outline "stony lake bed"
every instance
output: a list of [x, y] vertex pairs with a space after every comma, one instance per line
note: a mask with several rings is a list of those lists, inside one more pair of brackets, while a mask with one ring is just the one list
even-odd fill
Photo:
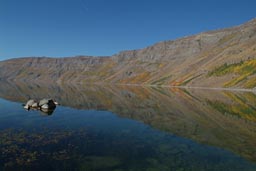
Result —
[[[117, 86], [61, 86], [53, 85], [49, 86], [18, 84], [0, 83], [0, 170], [113, 170], [117, 171], [134, 170], [142, 170], [151, 171], [155, 170], [210, 171], [231, 171], [240, 170], [252, 171], [256, 170], [256, 95], [252, 92], [188, 89], [149, 87]], [[34, 110], [26, 111], [21, 105], [31, 98], [37, 99], [48, 97], [56, 99], [61, 105], [56, 107], [53, 113], [49, 114]]]

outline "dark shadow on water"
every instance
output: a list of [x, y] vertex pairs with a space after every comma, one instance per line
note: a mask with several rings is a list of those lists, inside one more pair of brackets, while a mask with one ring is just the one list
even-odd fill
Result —
[[[28, 85], [21, 83], [13, 83], [1, 82], [0, 87], [0, 97], [15, 102], [23, 103], [28, 99], [53, 98], [62, 104], [51, 116], [43, 119], [35, 118], [40, 121], [36, 124], [27, 118], [21, 121], [29, 125], [27, 131], [24, 126], [7, 129], [1, 128], [1, 149], [6, 155], [2, 160], [7, 159], [9, 155], [16, 153], [20, 155], [16, 163], [0, 162], [10, 164], [5, 167], [19, 166], [19, 164], [30, 170], [39, 168], [38, 159], [43, 160], [39, 163], [50, 163], [42, 169], [56, 170], [60, 168], [71, 170], [79, 166], [78, 170], [171, 170], [255, 170], [256, 166], [250, 162], [256, 163], [256, 95], [249, 92], [210, 91], [191, 89], [181, 89], [122, 86], [62, 85]], [[27, 116], [33, 118], [36, 111], [30, 111]], [[109, 111], [117, 115], [107, 114], [99, 115], [105, 111]], [[18, 150], [24, 145], [23, 152]], [[95, 114], [85, 114], [90, 111]], [[34, 128], [29, 131], [31, 124]], [[237, 156], [244, 157], [245, 161]]]

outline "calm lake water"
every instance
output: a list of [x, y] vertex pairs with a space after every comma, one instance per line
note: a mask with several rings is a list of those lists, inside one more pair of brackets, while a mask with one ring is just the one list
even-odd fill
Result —
[[[112, 87], [86, 86], [60, 86], [54, 85], [50, 86], [17, 84], [2, 82], [0, 88], [0, 170], [55, 170], [136, 171], [238, 171], [256, 171], [256, 95], [249, 92], [238, 92], [186, 89], [153, 88], [125, 86]], [[47, 114], [36, 110], [27, 111], [21, 106], [30, 98], [39, 99], [51, 96], [60, 103], [52, 114]]]

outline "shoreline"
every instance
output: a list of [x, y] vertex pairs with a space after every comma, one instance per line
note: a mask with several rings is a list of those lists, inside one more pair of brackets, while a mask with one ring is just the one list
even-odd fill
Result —
[[[189, 89], [194, 89], [209, 90], [226, 91], [231, 91], [248, 92], [255, 92], [256, 94], [256, 88], [251, 89], [241, 88], [233, 88], [215, 87], [209, 87], [191, 86], [181, 86], [163, 85], [143, 84], [132, 84], [110, 83], [78, 83], [80, 82], [74, 83], [60, 83], [56, 82], [54, 83], [50, 83], [52, 84], [59, 85], [57, 86], [70, 85], [74, 86], [81, 85], [101, 85], [120, 86], [126, 86], [143, 87], [151, 87], [168, 88], [172, 88]], [[18, 84], [16, 83], [21, 83], [26, 85], [30, 85], [22, 81], [18, 81], [2, 80], [0, 78], [0, 83], [2, 82], [6, 82], [10, 84], [13, 83]], [[46, 83], [42, 84], [45, 85], [49, 85]], [[41, 84], [41, 82], [38, 82], [38, 84]], [[37, 84], [36, 82], [35, 84]]]
[[151, 85], [135, 84], [111, 84], [114, 85], [131, 86], [146, 87], [157, 87], [168, 88], [172, 88], [189, 89], [194, 89], [211, 90], [228, 91], [233, 91], [250, 92], [256, 92], [256, 89], [252, 89], [238, 88], [231, 88], [215, 87], [206, 87], [190, 86], [176, 86], [160, 85]]

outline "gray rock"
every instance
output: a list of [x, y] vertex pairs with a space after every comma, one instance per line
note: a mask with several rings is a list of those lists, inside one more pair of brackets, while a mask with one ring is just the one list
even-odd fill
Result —
[[31, 107], [34, 107], [32, 106], [36, 104], [34, 103], [37, 103], [35, 100], [31, 99], [29, 100], [28, 100], [25, 106], [24, 107], [24, 108], [29, 110]]
[[41, 109], [49, 109], [49, 105], [47, 104], [43, 104], [41, 107]]
[[39, 101], [39, 107], [42, 109], [54, 109], [56, 106], [55, 102], [51, 99], [43, 99]]
[[31, 107], [34, 108], [38, 108], [38, 102], [34, 102]]

